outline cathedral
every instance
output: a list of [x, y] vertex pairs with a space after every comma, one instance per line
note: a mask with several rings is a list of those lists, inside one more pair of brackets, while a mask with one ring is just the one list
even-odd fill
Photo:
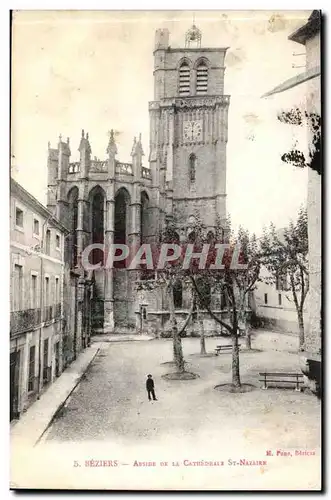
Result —
[[[224, 61], [227, 48], [203, 48], [201, 31], [194, 25], [186, 32], [184, 48], [171, 48], [169, 30], [156, 29], [154, 53], [154, 98], [149, 103], [150, 132], [149, 155], [145, 156], [141, 137], [134, 138], [131, 153], [132, 163], [123, 163], [118, 159], [115, 136], [111, 131], [104, 161], [92, 158], [88, 133], [82, 132], [79, 146], [80, 162], [71, 162], [69, 140], [65, 141], [60, 137], [57, 148], [48, 149], [48, 208], [71, 231], [66, 241], [66, 263], [81, 274], [81, 281], [93, 281], [92, 308], [92, 328], [94, 332], [149, 332], [157, 334], [167, 331], [169, 320], [167, 302], [162, 290], [155, 292], [136, 292], [137, 272], [124, 268], [94, 270], [92, 277], [81, 269], [79, 256], [89, 244], [103, 244], [107, 247], [114, 243], [125, 243], [138, 246], [142, 243], [155, 243], [168, 220], [173, 219], [180, 241], [189, 238], [197, 211], [207, 233], [215, 231], [217, 219], [225, 228], [226, 212], [226, 151], [228, 127], [228, 112], [230, 96], [224, 94]], [[190, 302], [183, 283], [178, 283], [175, 300], [176, 312], [179, 320], [186, 315]], [[206, 332], [220, 328], [206, 315]], [[93, 263], [101, 260], [96, 248], [92, 256]], [[215, 298], [212, 308], [220, 311], [220, 305]]]

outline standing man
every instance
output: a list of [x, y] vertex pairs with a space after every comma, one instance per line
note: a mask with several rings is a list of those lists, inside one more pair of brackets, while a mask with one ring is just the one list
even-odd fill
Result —
[[148, 394], [148, 399], [151, 400], [151, 394], [153, 399], [153, 400], [157, 401], [157, 399], [155, 395], [154, 386], [154, 382], [151, 374], [148, 374], [146, 382], [146, 387]]

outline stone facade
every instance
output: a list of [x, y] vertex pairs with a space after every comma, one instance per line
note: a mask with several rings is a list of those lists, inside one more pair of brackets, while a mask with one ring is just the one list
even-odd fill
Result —
[[[251, 306], [257, 317], [259, 326], [276, 331], [287, 333], [295, 334], [299, 335], [299, 329], [297, 311], [293, 300], [292, 293], [287, 284], [283, 283], [271, 284], [267, 283], [266, 279], [272, 277], [267, 269], [262, 267], [260, 274], [262, 281], [257, 283], [256, 291], [254, 289], [254, 299], [251, 304]], [[308, 331], [309, 323], [308, 311], [309, 291], [305, 301], [304, 310], [304, 319], [305, 331]]]
[[[309, 326], [305, 335], [305, 351], [302, 355], [301, 360], [303, 372], [307, 375], [314, 390], [317, 383], [319, 390], [321, 386], [321, 378], [322, 302], [322, 267], [321, 234], [322, 230], [321, 215], [322, 192], [321, 175], [309, 168], [308, 177], [308, 194], [307, 198], [308, 218], [309, 262], [309, 273], [310, 289], [308, 301]], [[306, 52], [306, 70], [309, 71], [315, 68], [320, 68], [321, 62], [320, 31], [321, 14], [318, 10], [312, 12], [306, 24], [288, 37], [293, 41], [305, 46]], [[307, 97], [306, 104], [308, 113], [315, 113], [321, 116], [321, 81], [319, 70], [318, 75], [307, 82]], [[308, 138], [309, 144], [311, 140], [310, 134]]]
[[61, 372], [63, 367], [63, 280], [64, 272], [63, 247], [66, 230], [42, 205], [12, 179], [11, 184], [10, 213], [10, 304], [11, 308], [10, 329], [10, 376], [11, 388], [10, 407], [11, 419], [18, 417], [34, 400]]
[[[321, 223], [322, 209], [321, 211], [322, 196], [321, 175], [309, 168], [308, 177], [308, 208], [309, 264], [310, 291], [309, 306], [309, 329], [306, 339], [306, 350], [316, 355], [320, 354], [321, 346], [321, 309], [322, 305], [321, 288], [322, 276], [321, 272], [322, 260], [321, 250], [322, 244], [321, 234], [322, 230]], [[308, 87], [307, 110], [310, 113], [316, 113], [321, 116], [321, 105], [320, 88], [321, 84], [320, 77], [316, 77], [307, 83]], [[318, 32], [311, 38], [306, 41], [306, 62], [307, 70], [314, 67], [320, 63], [320, 33]]]
[[91, 284], [78, 273], [73, 273], [69, 266], [65, 261], [64, 249], [68, 231], [54, 216], [54, 212], [50, 212], [12, 178], [11, 183], [10, 212], [10, 301], [11, 307], [10, 330], [10, 381], [11, 385], [10, 410], [11, 420], [18, 417], [54, 380], [90, 341], [90, 294]]
[[[134, 139], [131, 153], [132, 163], [118, 162], [115, 135], [111, 132], [107, 149], [107, 156], [104, 160], [92, 159], [89, 137], [83, 130], [79, 146], [80, 162], [70, 163], [70, 144], [60, 139], [56, 149], [49, 146], [48, 163], [48, 208], [56, 210], [57, 216], [70, 232], [66, 247], [67, 257], [71, 264], [81, 269], [79, 257], [89, 244], [99, 244], [108, 247], [114, 243], [124, 243], [137, 247], [143, 242], [156, 242], [168, 218], [175, 220], [179, 237], [183, 239], [187, 237], [197, 211], [207, 231], [214, 231], [218, 219], [225, 224], [226, 212], [226, 152], [229, 97], [224, 95], [224, 69], [225, 48], [186, 47], [181, 49], [169, 47], [169, 30], [157, 30], [155, 37], [154, 64], [154, 100], [149, 103], [150, 129], [150, 150], [147, 164], [143, 164], [144, 153], [141, 138]], [[141, 330], [142, 314], [150, 318], [153, 310], [156, 315], [168, 310], [161, 290], [141, 300], [136, 292], [137, 273], [124, 268], [94, 270], [93, 275], [93, 331], [111, 332], [132, 329]]]

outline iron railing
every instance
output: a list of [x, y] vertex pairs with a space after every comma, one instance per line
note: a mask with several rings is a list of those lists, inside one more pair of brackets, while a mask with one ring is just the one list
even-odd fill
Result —
[[22, 333], [35, 327], [41, 323], [41, 308], [32, 308], [34, 309], [29, 309], [11, 312], [10, 319], [10, 336], [20, 333]]
[[59, 319], [61, 316], [61, 303], [58, 303], [58, 304], [47, 306], [44, 308], [43, 321], [50, 321], [54, 319]]
[[54, 319], [61, 319], [61, 303], [56, 304], [51, 306], [44, 307], [43, 314], [41, 314], [41, 308], [37, 308], [15, 311], [11, 312], [10, 317], [10, 336], [16, 335], [30, 330], [40, 325], [42, 321], [50, 321]]

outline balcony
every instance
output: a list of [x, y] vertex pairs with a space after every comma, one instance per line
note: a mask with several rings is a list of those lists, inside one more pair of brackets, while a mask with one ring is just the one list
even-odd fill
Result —
[[30, 309], [11, 312], [10, 321], [10, 335], [11, 337], [18, 334], [23, 333], [32, 329], [39, 325], [41, 322], [41, 312], [40, 308], [33, 308], [35, 309]]
[[61, 317], [61, 303], [58, 303], [58, 304], [47, 306], [44, 308], [43, 317], [43, 321], [50, 321], [54, 319], [60, 319]]
[[61, 318], [61, 302], [51, 306], [44, 307], [43, 315], [41, 315], [41, 309], [39, 308], [30, 309], [11, 312], [10, 319], [10, 336], [12, 337], [31, 330], [35, 328], [43, 322], [47, 321], [56, 320]]

